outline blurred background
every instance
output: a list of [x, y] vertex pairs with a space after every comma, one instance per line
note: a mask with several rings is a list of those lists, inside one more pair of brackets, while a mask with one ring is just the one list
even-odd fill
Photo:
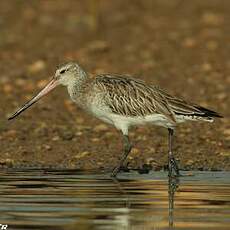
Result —
[[[226, 118], [212, 124], [202, 123], [192, 123], [181, 125], [176, 132], [175, 148], [176, 156], [180, 161], [181, 168], [186, 169], [213, 170], [230, 170], [230, 131], [229, 118], [230, 50], [229, 36], [230, 32], [230, 0], [195, 0], [191, 1], [179, 0], [118, 0], [114, 1], [98, 0], [45, 0], [16, 0], [12, 1], [1, 0], [0, 5], [0, 118], [0, 167], [63, 167], [85, 169], [108, 169], [114, 167], [120, 156], [122, 145], [120, 133], [113, 128], [84, 113], [71, 102], [65, 89], [60, 87], [21, 116], [11, 122], [6, 121], [7, 116], [41, 89], [51, 77], [59, 64], [71, 60], [79, 62], [85, 70], [92, 74], [103, 73], [118, 73], [129, 74], [166, 89], [169, 93], [182, 96], [188, 100], [217, 111]], [[130, 137], [135, 147], [129, 157], [130, 167], [140, 168], [147, 165], [157, 171], [167, 163], [167, 130], [157, 127], [139, 127], [131, 130]]]

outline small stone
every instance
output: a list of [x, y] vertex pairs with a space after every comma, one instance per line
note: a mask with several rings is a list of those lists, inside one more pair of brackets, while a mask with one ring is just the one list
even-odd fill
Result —
[[65, 100], [64, 103], [65, 108], [70, 112], [72, 113], [73, 112], [75, 108], [75, 104], [71, 101], [69, 100]]
[[80, 117], [77, 117], [76, 119], [76, 123], [79, 124], [85, 123], [84, 122], [84, 118]]
[[136, 155], [140, 154], [140, 150], [136, 148], [132, 148], [131, 153], [132, 155]]
[[58, 136], [54, 136], [52, 139], [52, 141], [59, 141], [60, 139], [60, 137]]
[[101, 140], [98, 138], [92, 138], [91, 141], [94, 142], [99, 142]]
[[66, 131], [68, 130], [61, 132], [61, 134], [60, 135], [63, 140], [72, 140], [74, 136], [74, 133], [70, 131]]
[[223, 132], [224, 135], [229, 139], [230, 139], [230, 128], [226, 128]]
[[226, 157], [230, 157], [230, 151], [226, 152], [228, 151], [224, 152], [220, 152], [219, 155], [222, 156]]
[[15, 79], [15, 85], [21, 87], [25, 85], [27, 83], [26, 80], [19, 78], [17, 79]]
[[108, 43], [108, 42], [101, 40], [96, 40], [90, 43], [88, 48], [89, 48], [90, 51], [95, 52], [104, 52], [108, 51], [110, 47]]
[[204, 65], [203, 63], [201, 67], [203, 71], [208, 72], [212, 70], [212, 67], [210, 63], [204, 63]]
[[208, 41], [206, 44], [207, 49], [213, 51], [211, 50], [216, 50], [218, 47], [218, 43], [215, 41]]
[[224, 19], [222, 15], [211, 12], [205, 12], [202, 16], [202, 18], [201, 19], [204, 24], [212, 26], [217, 26], [223, 23]]
[[74, 159], [77, 159], [82, 158], [90, 154], [88, 151], [83, 151], [85, 152], [78, 153], [75, 157], [74, 155]]
[[151, 155], [152, 154], [156, 153], [156, 149], [154, 147], [150, 147], [148, 151]]
[[190, 161], [189, 159], [186, 163], [186, 165], [190, 165], [194, 164], [195, 161], [190, 159]]
[[48, 150], [52, 150], [52, 147], [49, 145], [44, 145], [43, 147], [47, 150], [50, 151]]
[[114, 136], [114, 133], [112, 132], [106, 132], [105, 135], [105, 137], [110, 138]]
[[3, 166], [12, 167], [14, 164], [14, 160], [7, 158], [8, 159], [0, 160], [0, 165]]
[[222, 93], [217, 94], [217, 98], [220, 100], [224, 100], [228, 97], [227, 93], [222, 92]]
[[128, 160], [130, 161], [134, 159], [131, 155], [128, 155]]
[[15, 130], [9, 130], [5, 132], [4, 135], [6, 137], [12, 137], [13, 138], [17, 136], [17, 131]]
[[7, 94], [9, 94], [13, 91], [13, 87], [9, 84], [4, 84], [3, 87], [3, 92]]
[[75, 133], [75, 136], [80, 136], [84, 133], [80, 131], [79, 131]]
[[94, 130], [96, 132], [103, 132], [108, 130], [108, 126], [104, 124], [100, 124], [96, 126], [95, 125]]
[[155, 164], [157, 165], [157, 164], [156, 160], [152, 157], [148, 158], [145, 160], [145, 161], [147, 165], [152, 164], [150, 165]]
[[31, 73], [35, 73], [39, 72], [45, 68], [45, 66], [46, 66], [44, 61], [43, 60], [39, 60], [35, 62], [30, 65], [29, 64], [28, 71]]
[[196, 44], [196, 43], [195, 39], [188, 37], [187, 39], [186, 37], [182, 43], [183, 46], [187, 48], [193, 48]]

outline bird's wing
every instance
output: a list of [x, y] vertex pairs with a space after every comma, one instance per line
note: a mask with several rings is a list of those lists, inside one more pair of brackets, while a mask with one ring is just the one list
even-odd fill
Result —
[[113, 75], [106, 74], [102, 75], [98, 75], [95, 80], [95, 84], [104, 92], [104, 98], [105, 102], [110, 108], [114, 113], [126, 116], [144, 116], [158, 113], [164, 115], [173, 123], [175, 123], [175, 118], [174, 114], [169, 105], [165, 97], [155, 87], [146, 85], [143, 81], [119, 75]]
[[171, 110], [177, 115], [191, 116], [204, 117], [222, 117], [221, 115], [214, 111], [210, 110], [198, 105], [184, 100], [184, 99], [173, 96], [168, 94], [164, 91], [162, 89], [158, 88], [159, 93], [166, 99]]

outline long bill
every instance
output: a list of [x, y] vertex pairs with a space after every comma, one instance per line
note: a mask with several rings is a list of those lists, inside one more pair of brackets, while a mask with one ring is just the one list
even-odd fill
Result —
[[11, 120], [16, 117], [25, 110], [35, 103], [40, 99], [51, 91], [57, 86], [59, 85], [59, 82], [55, 79], [53, 78], [39, 93], [30, 100], [27, 102], [13, 114], [9, 117], [8, 116], [8, 120]]

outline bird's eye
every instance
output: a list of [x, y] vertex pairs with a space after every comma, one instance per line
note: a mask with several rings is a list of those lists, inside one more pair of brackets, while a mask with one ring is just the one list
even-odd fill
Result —
[[64, 69], [60, 71], [60, 74], [62, 74], [66, 72], [66, 69]]

